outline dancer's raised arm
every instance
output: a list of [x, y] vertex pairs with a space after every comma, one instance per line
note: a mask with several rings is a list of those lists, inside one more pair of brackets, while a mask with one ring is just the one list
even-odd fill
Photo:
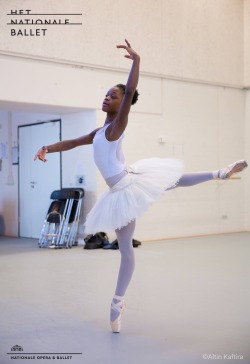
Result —
[[130, 110], [133, 98], [135, 93], [139, 78], [140, 56], [132, 49], [130, 44], [125, 38], [126, 45], [117, 45], [117, 49], [118, 47], [124, 49], [129, 53], [124, 56], [133, 61], [131, 69], [128, 78], [125, 88], [124, 95], [122, 100], [117, 114], [111, 125], [108, 129], [106, 134], [110, 141], [118, 139], [124, 131], [127, 125], [128, 117]]

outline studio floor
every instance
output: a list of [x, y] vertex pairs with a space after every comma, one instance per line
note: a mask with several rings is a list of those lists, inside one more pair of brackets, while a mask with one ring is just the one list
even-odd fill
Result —
[[[109, 309], [114, 290], [119, 263], [119, 250], [84, 250], [82, 246], [58, 250], [45, 248], [39, 250], [36, 240], [30, 239], [0, 238], [0, 363], [41, 363], [62, 362], [92, 364], [199, 364], [210, 362], [250, 363], [250, 289], [249, 285], [250, 271], [250, 232], [170, 240], [143, 243], [141, 247], [135, 248], [136, 258], [136, 270], [126, 296], [127, 308], [124, 314], [121, 334], [114, 334], [110, 331], [109, 320]], [[23, 351], [18, 352], [10, 351], [17, 344]]]

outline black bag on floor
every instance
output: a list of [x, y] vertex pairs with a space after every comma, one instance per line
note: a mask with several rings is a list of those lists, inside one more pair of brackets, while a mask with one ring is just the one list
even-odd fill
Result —
[[[103, 249], [109, 249], [118, 250], [119, 248], [117, 239], [111, 243], [108, 244], [103, 247]], [[141, 242], [135, 239], [133, 239], [133, 246], [134, 248], [139, 246], [140, 244], [141, 246]]]
[[135, 239], [133, 239], [133, 247], [137, 247], [141, 245], [141, 242]]
[[93, 235], [89, 235], [84, 239], [85, 243], [84, 249], [99, 249], [109, 244], [109, 242], [107, 234], [104, 232], [99, 232]]

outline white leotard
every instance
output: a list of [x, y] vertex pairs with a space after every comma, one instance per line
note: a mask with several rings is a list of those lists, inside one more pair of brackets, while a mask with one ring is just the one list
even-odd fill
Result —
[[112, 185], [120, 179], [127, 173], [125, 169], [125, 160], [122, 149], [122, 140], [124, 137], [123, 133], [118, 140], [114, 141], [108, 141], [105, 135], [106, 129], [109, 124], [108, 124], [103, 127], [97, 131], [93, 140], [94, 155], [94, 159], [97, 166], [108, 185]]

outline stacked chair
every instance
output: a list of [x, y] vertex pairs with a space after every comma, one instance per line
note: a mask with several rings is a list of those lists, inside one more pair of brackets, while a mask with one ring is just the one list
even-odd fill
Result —
[[64, 188], [64, 189], [53, 191], [50, 197], [53, 200], [46, 215], [38, 245], [39, 247], [62, 248], [70, 248], [74, 245], [77, 245], [78, 233], [78, 228], [84, 193], [84, 190], [80, 188]]

